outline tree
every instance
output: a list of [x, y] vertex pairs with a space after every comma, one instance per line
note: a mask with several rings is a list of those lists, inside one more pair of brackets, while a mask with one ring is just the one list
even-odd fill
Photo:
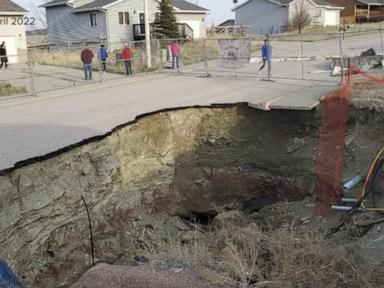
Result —
[[302, 30], [302, 29], [311, 24], [311, 17], [308, 11], [307, 2], [307, 0], [297, 0], [292, 3], [294, 7], [294, 11], [291, 19], [289, 25], [291, 29], [298, 30], [299, 34], [301, 34]]
[[160, 38], [170, 38], [175, 39], [180, 37], [179, 28], [176, 17], [174, 12], [173, 7], [170, 3], [170, 0], [161, 0], [159, 7], [160, 13], [157, 14], [154, 25], [154, 31], [155, 37]]

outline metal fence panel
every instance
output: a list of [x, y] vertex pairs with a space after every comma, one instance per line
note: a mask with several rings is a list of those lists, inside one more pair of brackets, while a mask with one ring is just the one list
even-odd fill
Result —
[[[261, 48], [266, 37], [262, 35], [253, 35], [252, 30], [243, 28], [239, 30], [227, 32], [215, 38], [190, 40], [180, 39], [157, 39], [151, 41], [152, 61], [152, 67], [147, 67], [145, 41], [108, 43], [109, 42], [88, 43], [88, 47], [94, 52], [93, 67], [93, 81], [84, 80], [83, 65], [80, 58], [81, 51], [84, 47], [84, 43], [58, 43], [54, 45], [42, 45], [29, 48], [28, 53], [22, 55], [18, 55], [19, 63], [10, 65], [6, 72], [0, 72], [0, 93], [8, 95], [1, 97], [34, 95], [38, 95], [42, 92], [112, 80], [121, 80], [126, 78], [126, 61], [121, 57], [122, 49], [127, 45], [132, 49], [133, 53], [132, 65], [133, 75], [150, 72], [175, 73], [180, 73], [206, 77], [239, 77], [269, 80], [267, 70], [259, 71], [262, 63]], [[346, 58], [350, 58], [349, 62], [361, 64], [360, 54], [363, 49], [371, 47], [379, 54], [384, 55], [383, 29], [371, 30], [367, 31], [355, 29], [349, 31], [340, 31], [296, 34], [292, 33], [275, 34], [268, 36], [272, 47], [271, 72], [272, 79], [286, 79], [316, 81], [329, 81], [337, 83], [342, 81], [342, 73], [331, 76], [335, 66], [344, 66], [339, 69], [346, 68]], [[221, 65], [227, 60], [220, 50], [220, 42], [224, 39], [239, 39], [245, 43], [250, 43], [250, 57], [232, 55], [231, 63], [237, 61], [237, 65]], [[181, 48], [180, 63], [180, 69], [172, 69], [172, 58], [170, 46], [174, 41], [178, 42]], [[109, 56], [106, 62], [102, 63], [98, 58], [98, 53], [101, 43], [108, 49]], [[376, 39], [382, 39], [372, 44], [367, 41], [372, 35], [376, 35]], [[381, 59], [379, 55], [377, 59], [365, 59], [369, 65]], [[106, 67], [106, 72], [102, 70], [103, 63]]]
[[28, 64], [28, 54], [21, 54], [19, 55], [8, 55], [8, 57], [13, 57], [17, 58], [19, 63], [15, 64], [8, 64], [8, 67], [3, 66], [0, 70], [0, 99], [6, 99], [12, 97], [25, 96], [33, 94], [33, 87], [30, 85], [34, 83], [30, 77], [31, 73]]

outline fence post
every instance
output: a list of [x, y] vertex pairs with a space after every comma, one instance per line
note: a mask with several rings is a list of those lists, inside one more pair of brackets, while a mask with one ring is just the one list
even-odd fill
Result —
[[238, 62], [239, 58], [238, 60], [237, 56], [234, 62], [234, 77], [237, 78], [238, 74], [237, 76], [238, 73], [237, 72], [238, 66], [237, 68]]
[[382, 75], [384, 75], [384, 70], [383, 72], [384, 66], [384, 46], [383, 31], [382, 25], [380, 25], [380, 30], [381, 46], [381, 54], [383, 58], [382, 63], [383, 68], [382, 71]]
[[157, 54], [156, 52], [157, 58], [156, 63], [159, 67], [159, 71], [162, 72], [163, 69], [161, 49], [161, 44], [159, 39], [156, 39]]
[[344, 79], [344, 65], [343, 52], [342, 41], [342, 37], [341, 32], [338, 32], [339, 45], [340, 57], [341, 74], [341, 83], [340, 83], [342, 86]]
[[28, 66], [28, 71], [30, 82], [30, 95], [36, 97], [37, 95], [36, 96], [35, 84], [33, 74], [33, 62], [32, 53], [30, 49], [27, 50], [28, 60], [27, 64]]
[[103, 82], [103, 75], [102, 66], [102, 62], [100, 58], [98, 56], [98, 64], [99, 80], [101, 82]]
[[208, 57], [207, 44], [207, 40], [208, 39], [204, 38], [204, 59], [205, 71], [205, 75], [206, 77], [210, 77], [211, 76], [208, 69]]
[[352, 84], [351, 83], [351, 72], [350, 68], [351, 70], [350, 65], [350, 57], [348, 57], [348, 63], [347, 61], [348, 65], [348, 69], [347, 74], [348, 72], [347, 77], [348, 77], [347, 80], [348, 85]]
[[301, 79], [304, 80], [304, 47], [303, 38], [301, 34], [300, 33], [301, 47]]

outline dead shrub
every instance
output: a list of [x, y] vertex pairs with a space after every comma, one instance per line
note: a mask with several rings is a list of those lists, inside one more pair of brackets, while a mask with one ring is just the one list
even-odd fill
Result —
[[[180, 269], [180, 263], [184, 263], [184, 268], [193, 270], [212, 283], [217, 284], [221, 287], [249, 287], [253, 284], [265, 281], [275, 281], [283, 283], [291, 283], [289, 287], [310, 288], [328, 287], [327, 288], [377, 287], [376, 280], [373, 270], [367, 264], [363, 267], [341, 246], [329, 245], [321, 232], [299, 228], [287, 222], [286, 224], [274, 229], [262, 230], [255, 222], [241, 227], [229, 224], [218, 229], [210, 229], [205, 233], [201, 233], [200, 228], [188, 242], [183, 242], [171, 235], [166, 239], [160, 239], [156, 250], [148, 251], [152, 259], [161, 259], [171, 266], [177, 264]], [[159, 248], [162, 252], [158, 254]]]

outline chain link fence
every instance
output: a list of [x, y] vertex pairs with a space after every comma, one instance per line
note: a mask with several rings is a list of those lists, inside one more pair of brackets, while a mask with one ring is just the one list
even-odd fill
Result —
[[[37, 95], [43, 92], [100, 82], [124, 79], [131, 75], [127, 75], [126, 62], [122, 57], [122, 50], [126, 45], [131, 49], [133, 56], [131, 60], [132, 75], [150, 72], [167, 73], [180, 73], [204, 77], [239, 77], [265, 80], [282, 79], [335, 82], [341, 83], [342, 71], [346, 66], [346, 60], [339, 60], [346, 58], [359, 65], [371, 67], [381, 62], [384, 54], [383, 30], [355, 31], [331, 33], [293, 34], [275, 34], [268, 37], [272, 46], [271, 70], [267, 72], [268, 66], [263, 70], [259, 71], [262, 64], [261, 49], [266, 36], [249, 36], [239, 35], [242, 37], [197, 39], [192, 41], [176, 39], [151, 40], [152, 62], [152, 67], [148, 69], [146, 60], [145, 41], [109, 43], [105, 42], [95, 43], [88, 43], [88, 47], [93, 51], [93, 81], [85, 80], [80, 54], [84, 47], [84, 43], [65, 43], [30, 47], [27, 53], [18, 55], [18, 64], [11, 64], [6, 71], [0, 72], [0, 95], [4, 98], [29, 95]], [[227, 55], [222, 43], [230, 39], [239, 40], [248, 43], [249, 53], [246, 57], [238, 56], [236, 51]], [[180, 60], [180, 69], [172, 69], [172, 56], [170, 45], [176, 41], [181, 47]], [[372, 47], [379, 54], [362, 60], [360, 56], [361, 52]], [[101, 44], [105, 45], [109, 55], [106, 61], [100, 61], [98, 54]], [[335, 74], [335, 67], [339, 69]], [[226, 61], [228, 65], [222, 65]]]

